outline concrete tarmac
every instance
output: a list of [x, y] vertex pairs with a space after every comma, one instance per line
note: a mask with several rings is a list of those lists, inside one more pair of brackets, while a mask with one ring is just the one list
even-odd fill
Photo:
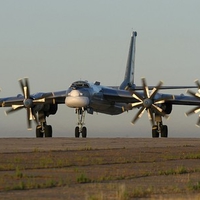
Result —
[[192, 146], [200, 146], [200, 138], [0, 138], [0, 153], [19, 152], [45, 151], [61, 151], [70, 150], [99, 149], [103, 149], [124, 148], [129, 148], [152, 147], [159, 147]]

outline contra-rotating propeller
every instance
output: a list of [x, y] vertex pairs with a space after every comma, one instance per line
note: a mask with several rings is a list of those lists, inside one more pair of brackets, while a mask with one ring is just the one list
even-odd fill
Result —
[[22, 103], [20, 104], [15, 105], [15, 101], [14, 103], [13, 101], [12, 108], [6, 111], [6, 114], [9, 114], [22, 109], [25, 108], [26, 108], [27, 112], [27, 123], [28, 129], [31, 129], [32, 127], [31, 121], [34, 120], [38, 126], [38, 120], [36, 114], [33, 109], [33, 107], [34, 103], [39, 102], [41, 102], [41, 99], [36, 99], [33, 100], [30, 95], [30, 89], [29, 85], [28, 78], [23, 78], [25, 79], [20, 79], [19, 82], [22, 92], [24, 96], [24, 99]]
[[149, 91], [149, 89], [146, 83], [146, 82], [145, 78], [142, 78], [142, 83], [144, 94], [145, 95], [142, 95], [134, 91], [133, 92], [132, 96], [139, 101], [131, 104], [131, 108], [139, 108], [140, 106], [140, 109], [134, 118], [133, 117], [132, 124], [134, 124], [141, 117], [145, 110], [147, 110], [148, 116], [151, 122], [152, 126], [155, 125], [155, 121], [153, 113], [155, 113], [162, 116], [166, 118], [168, 118], [168, 117], [161, 107], [158, 106], [158, 104], [166, 103], [165, 102], [166, 100], [173, 99], [173, 97], [172, 95], [166, 96], [164, 97], [160, 96], [156, 98], [156, 96], [163, 83], [163, 82], [160, 81], [157, 86], [153, 88], [153, 89], [150, 94]]
[[[196, 93], [190, 90], [187, 90], [187, 93], [191, 95], [199, 100], [200, 100], [200, 82], [197, 80], [195, 80], [195, 82], [198, 88], [198, 92]], [[192, 109], [185, 113], [187, 117], [188, 116], [192, 114], [197, 113], [200, 111], [200, 106], [196, 106], [196, 107]], [[199, 126], [200, 126], [200, 114], [197, 122], [196, 125]]]

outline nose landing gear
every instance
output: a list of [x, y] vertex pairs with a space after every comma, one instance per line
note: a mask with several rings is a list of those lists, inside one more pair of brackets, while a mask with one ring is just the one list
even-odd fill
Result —
[[87, 128], [84, 126], [85, 122], [84, 123], [85, 119], [85, 113], [86, 115], [85, 111], [86, 112], [84, 108], [77, 108], [76, 111], [76, 113], [78, 117], [78, 126], [75, 127], [75, 136], [76, 138], [80, 137], [81, 132], [82, 133], [82, 137], [85, 138], [87, 137]]

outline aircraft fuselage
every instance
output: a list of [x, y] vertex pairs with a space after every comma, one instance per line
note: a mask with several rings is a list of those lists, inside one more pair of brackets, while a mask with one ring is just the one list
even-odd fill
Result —
[[86, 81], [77, 81], [73, 83], [72, 84], [67, 92], [66, 96], [65, 103], [68, 107], [75, 108], [82, 108], [87, 109], [88, 113], [93, 114], [93, 112], [97, 112], [106, 114], [115, 115], [119, 114], [123, 112], [122, 108], [125, 104], [109, 101], [105, 99], [102, 91], [107, 87], [105, 87], [100, 85], [89, 83]]

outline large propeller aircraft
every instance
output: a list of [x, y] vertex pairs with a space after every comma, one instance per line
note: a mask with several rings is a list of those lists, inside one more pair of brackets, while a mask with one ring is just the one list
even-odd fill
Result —
[[[20, 79], [19, 83], [22, 93], [16, 96], [1, 98], [0, 101], [0, 107], [11, 107], [6, 111], [6, 115], [22, 109], [26, 109], [27, 115], [27, 121], [28, 129], [32, 129], [32, 121], [34, 121], [36, 125], [36, 137], [52, 137], [52, 126], [47, 124], [46, 118], [50, 115], [55, 115], [58, 109], [58, 104], [66, 104], [69, 108], [74, 108], [78, 118], [78, 122], [75, 128], [75, 137], [80, 137], [80, 133], [84, 139], [87, 135], [87, 129], [85, 126], [85, 117], [86, 113], [92, 114], [95, 112], [113, 115], [117, 115], [137, 108], [139, 109], [132, 121], [134, 125], [146, 110], [152, 126], [152, 137], [168, 137], [168, 126], [163, 125], [162, 118], [168, 118], [168, 117], [172, 110], [172, 105], [190, 105], [195, 107], [186, 113], [186, 116], [200, 111], [200, 83], [196, 80], [196, 86], [162, 86], [163, 82], [159, 82], [156, 86], [148, 86], [144, 77], [142, 80], [142, 86], [136, 86], [134, 82], [135, 47], [137, 32], [133, 32], [131, 38], [128, 57], [124, 79], [120, 86], [107, 87], [100, 84], [100, 82], [90, 83], [86, 81], [74, 81], [67, 90], [52, 92], [31, 94], [28, 78]], [[186, 88], [198, 88], [199, 92], [196, 93], [190, 90], [187, 91], [190, 96], [165, 94], [158, 93], [159, 90], [170, 89], [184, 89]], [[196, 125], [200, 126], [200, 116]]]

